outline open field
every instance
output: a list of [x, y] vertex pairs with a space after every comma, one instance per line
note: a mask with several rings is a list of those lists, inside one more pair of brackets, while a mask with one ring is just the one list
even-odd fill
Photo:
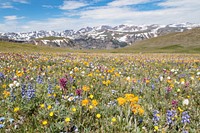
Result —
[[[33, 52], [40, 50], [44, 53], [21, 54], [17, 53], [0, 53], [0, 132], [25, 132], [34, 133], [53, 132], [57, 133], [62, 132], [103, 132], [114, 133], [119, 132], [123, 133], [128, 132], [141, 133], [163, 132], [161, 133], [189, 132], [194, 133], [200, 132], [199, 127], [200, 99], [199, 95], [200, 81], [200, 54], [112, 54], [106, 53], [102, 54], [78, 53], [56, 53], [53, 48], [48, 55], [46, 49], [35, 46], [24, 47], [24, 51], [29, 50]], [[15, 49], [20, 50], [21, 45]]]

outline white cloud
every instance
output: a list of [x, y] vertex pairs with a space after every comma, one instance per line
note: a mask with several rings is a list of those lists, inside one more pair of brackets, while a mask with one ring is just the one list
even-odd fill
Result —
[[0, 8], [5, 8], [3, 9], [10, 8], [15, 8], [10, 4], [12, 3], [7, 2], [6, 3], [2, 3], [0, 4]]
[[13, 0], [11, 1], [16, 2], [26, 4], [28, 3], [28, 0]]
[[115, 0], [111, 2], [107, 5], [112, 6], [116, 6], [116, 7], [120, 6], [124, 6], [137, 4], [146, 3], [144, 2], [148, 2], [151, 0]]
[[20, 19], [23, 19], [25, 17], [19, 17], [15, 15], [10, 15], [12, 16], [4, 16], [4, 19], [7, 21], [12, 21]]
[[63, 5], [59, 7], [60, 9], [65, 10], [70, 10], [77, 9], [81, 7], [87, 6], [87, 4], [82, 2], [74, 1], [64, 1]]
[[56, 6], [48, 5], [42, 5], [42, 7], [47, 8], [54, 8]]
[[[94, 27], [92, 26], [105, 25], [109, 25], [113, 26], [121, 24], [139, 25], [144, 24], [161, 24], [180, 23], [187, 22], [196, 23], [200, 23], [200, 16], [199, 18], [200, 10], [199, 11], [200, 4], [200, 0], [168, 0], [159, 4], [163, 9], [147, 11], [138, 11], [131, 8], [127, 6], [110, 6], [110, 5], [102, 7], [93, 7], [82, 10], [70, 10], [70, 12], [62, 13], [67, 15], [60, 18], [51, 18], [43, 20], [37, 21], [31, 21], [22, 23], [17, 21], [20, 17], [15, 16], [11, 17], [7, 17], [7, 20], [16, 20], [14, 21], [5, 21], [4, 23], [0, 23], [0, 32], [18, 31], [18, 32], [38, 30], [51, 30], [62, 31], [68, 29], [73, 29], [77, 30], [83, 27], [89, 26]], [[70, 17], [75, 16], [77, 17]]]

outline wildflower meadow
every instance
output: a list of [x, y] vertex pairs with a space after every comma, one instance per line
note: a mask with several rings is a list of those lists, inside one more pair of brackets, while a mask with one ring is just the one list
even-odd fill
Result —
[[200, 55], [178, 54], [122, 54], [112, 53], [114, 54], [72, 53], [61, 54], [55, 53], [50, 54], [44, 53], [34, 53], [30, 54], [24, 53], [0, 53], [0, 132], [5, 133], [15, 132], [24, 133], [96, 133], [155, 133], [196, 133], [200, 132], [200, 96]]

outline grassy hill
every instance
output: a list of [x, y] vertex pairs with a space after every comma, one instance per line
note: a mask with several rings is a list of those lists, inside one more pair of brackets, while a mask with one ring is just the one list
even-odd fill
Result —
[[51, 37], [46, 37], [34, 39], [37, 40], [49, 40], [62, 39], [66, 39], [63, 37], [57, 37], [49, 36]]
[[[0, 42], [0, 52], [55, 52], [62, 52], [60, 53], [67, 52], [71, 52], [92, 53], [138, 53], [142, 52], [147, 53], [194, 53], [200, 53], [200, 28], [196, 28], [196, 29], [189, 30], [184, 32], [174, 33], [146, 40], [135, 43], [133, 45], [123, 48], [108, 50], [74, 50], [67, 48], [59, 48], [44, 46], [38, 46], [30, 44], [25, 44], [6, 42]], [[48, 38], [46, 39], [52, 39], [52, 37]]]
[[174, 33], [166, 35], [153, 38], [135, 43], [132, 45], [125, 48], [118, 49], [113, 51], [114, 52], [167, 52], [189, 53], [200, 53], [200, 28], [194, 28], [196, 29], [189, 30], [184, 32]]
[[52, 53], [59, 52], [69, 52], [72, 50], [65, 48], [54, 48], [46, 46], [38, 46], [31, 44], [23, 44], [19, 43], [5, 42], [0, 42], [0, 52], [16, 52], [14, 53], [19, 52], [45, 52], [43, 53], [50, 52], [54, 52]]

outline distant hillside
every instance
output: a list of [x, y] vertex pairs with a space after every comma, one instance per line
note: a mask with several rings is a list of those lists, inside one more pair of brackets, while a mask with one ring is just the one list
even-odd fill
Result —
[[55, 53], [62, 52], [70, 52], [91, 53], [138, 53], [142, 52], [147, 53], [194, 53], [200, 53], [200, 28], [197, 28], [183, 32], [169, 34], [153, 38], [135, 43], [130, 46], [123, 48], [114, 49], [108, 50], [101, 50], [97, 49], [91, 50], [86, 49], [84, 50], [79, 50], [67, 48], [52, 47], [27, 44], [23, 44], [11, 42], [8, 42], [0, 41], [0, 52], [57, 52]]
[[197, 53], [200, 52], [200, 28], [194, 28], [196, 29], [189, 30], [184, 32], [172, 33], [165, 35], [149, 39], [135, 43], [132, 45], [125, 48], [122, 48], [115, 51], [118, 52], [180, 52], [182, 53], [193, 52]]
[[59, 52], [70, 52], [70, 49], [64, 48], [54, 48], [46, 46], [38, 46], [30, 44], [25, 44], [13, 42], [10, 42], [0, 41], [0, 52], [16, 52], [14, 53], [18, 52], [16, 53], [25, 52], [29, 53], [36, 52], [41, 52], [46, 53], [51, 52], [49, 53], [54, 52], [52, 53]]

